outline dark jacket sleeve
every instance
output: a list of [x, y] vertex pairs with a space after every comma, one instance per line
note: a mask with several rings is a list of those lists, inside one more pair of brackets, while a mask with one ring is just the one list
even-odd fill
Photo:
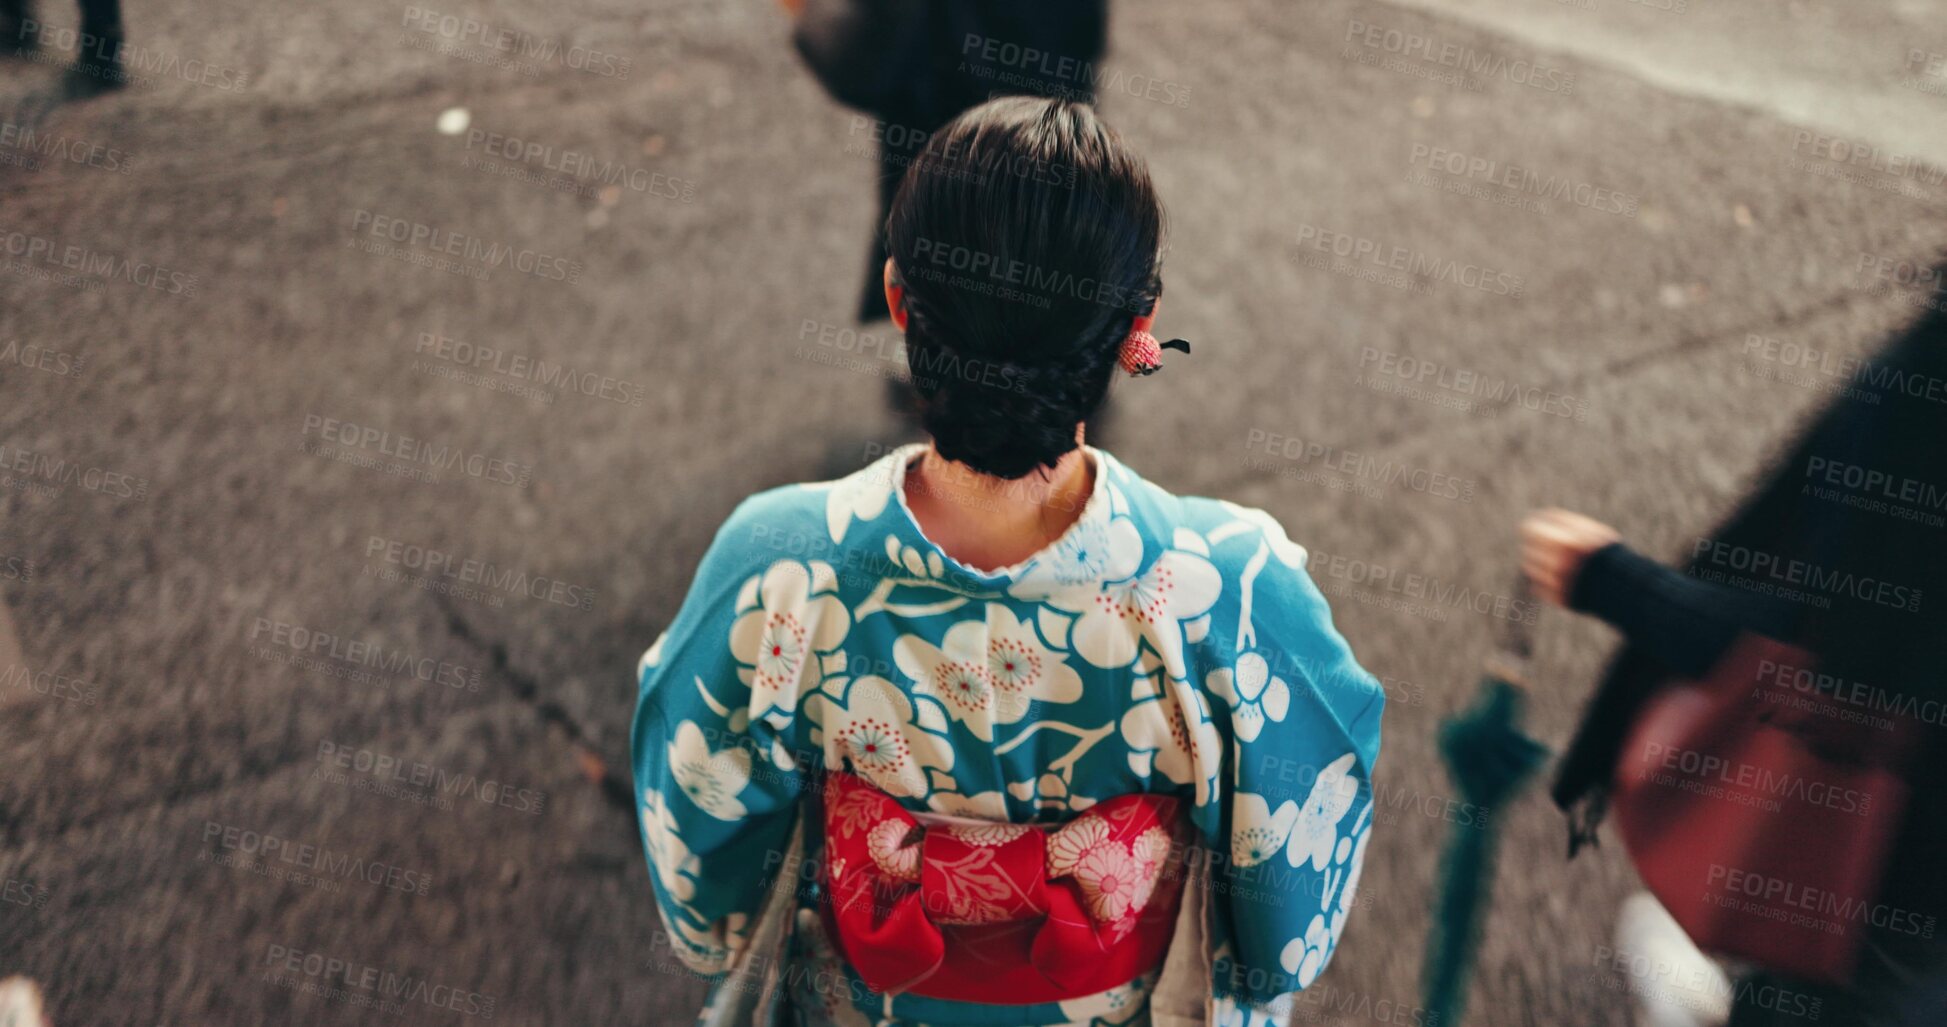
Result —
[[1627, 637], [1630, 643], [1682, 678], [1697, 678], [1707, 674], [1740, 633], [1751, 632], [1780, 638], [1789, 632], [1792, 619], [1790, 606], [1781, 600], [1699, 580], [1667, 567], [1615, 542], [1591, 555], [1577, 574], [1568, 606], [1606, 621]]

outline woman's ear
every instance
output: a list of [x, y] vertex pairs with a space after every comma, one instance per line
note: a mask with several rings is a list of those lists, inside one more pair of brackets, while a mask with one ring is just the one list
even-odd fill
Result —
[[1160, 309], [1160, 297], [1153, 302], [1147, 313], [1138, 315], [1132, 320], [1131, 332], [1141, 331], [1146, 332], [1152, 331], [1155, 319]]
[[904, 287], [897, 277], [893, 260], [889, 257], [884, 266], [883, 273], [885, 296], [892, 321], [897, 329], [903, 332], [907, 329], [908, 313], [904, 304]]

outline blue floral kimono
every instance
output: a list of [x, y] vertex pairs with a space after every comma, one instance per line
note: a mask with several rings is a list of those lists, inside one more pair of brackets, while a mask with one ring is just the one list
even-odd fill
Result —
[[[1062, 821], [1119, 794], [1154, 791], [1179, 796], [1210, 865], [1205, 933], [1218, 1023], [1272, 1023], [1327, 964], [1351, 909], [1372, 822], [1371, 772], [1379, 752], [1383, 690], [1356, 662], [1305, 568], [1307, 553], [1264, 511], [1163, 491], [1100, 450], [1086, 449], [1097, 473], [1082, 515], [1055, 543], [1017, 565], [989, 572], [959, 564], [922, 535], [904, 499], [905, 469], [924, 447], [903, 447], [842, 480], [772, 489], [743, 501], [716, 536], [674, 621], [642, 658], [632, 741], [642, 827], [656, 899], [676, 953], [695, 971], [718, 974], [743, 945], [795, 824], [816, 860], [818, 781], [826, 768], [851, 769], [912, 810], [1011, 823]], [[1032, 1025], [1143, 1023], [1152, 974], [1090, 998], [1022, 1007], [873, 993], [849, 971], [819, 927], [816, 873], [806, 873], [788, 972], [804, 1022]]]

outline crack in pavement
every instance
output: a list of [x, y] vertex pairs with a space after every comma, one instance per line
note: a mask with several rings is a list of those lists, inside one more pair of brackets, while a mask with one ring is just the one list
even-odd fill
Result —
[[506, 644], [482, 635], [445, 596], [434, 592], [433, 601], [444, 616], [454, 637], [485, 654], [493, 669], [513, 685], [515, 697], [535, 712], [545, 724], [560, 728], [567, 736], [586, 774], [596, 780], [604, 800], [612, 807], [627, 814], [633, 823], [636, 813], [633, 786], [596, 754], [589, 732], [560, 704], [543, 698], [539, 682], [513, 665]]

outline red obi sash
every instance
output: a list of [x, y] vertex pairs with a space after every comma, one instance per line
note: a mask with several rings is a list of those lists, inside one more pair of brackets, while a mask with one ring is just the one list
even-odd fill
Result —
[[826, 779], [824, 880], [830, 896], [826, 910], [834, 940], [860, 978], [876, 992], [1005, 1005], [1053, 1002], [1087, 996], [1121, 985], [1160, 965], [1172, 933], [1183, 877], [1171, 858], [1179, 849], [1178, 801], [1165, 795], [1133, 794], [1103, 801], [1063, 826], [1010, 824], [913, 814], [884, 792], [850, 773], [830, 773]]

